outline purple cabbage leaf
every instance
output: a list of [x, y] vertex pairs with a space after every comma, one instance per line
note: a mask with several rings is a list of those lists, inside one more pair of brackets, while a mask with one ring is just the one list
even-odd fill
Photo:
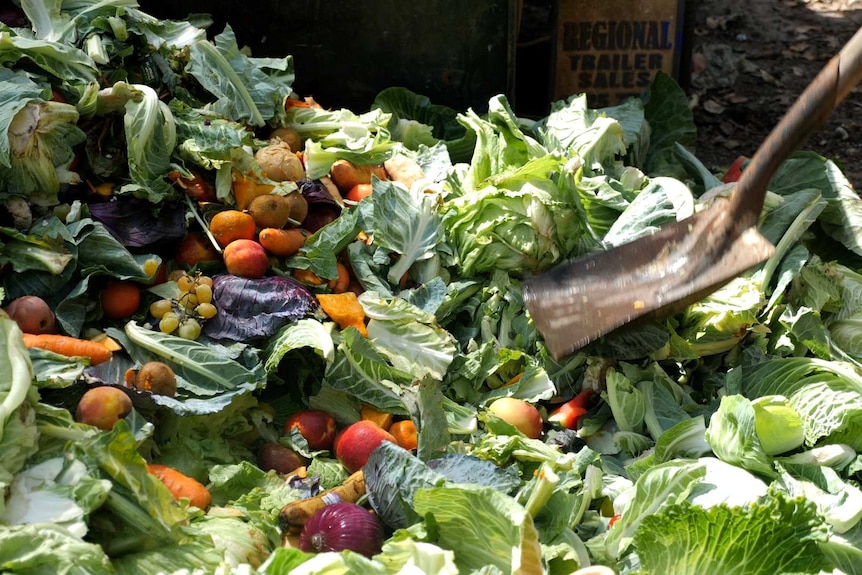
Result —
[[245, 342], [249, 340], [272, 337], [284, 326], [314, 313], [319, 307], [316, 297], [301, 283], [291, 278], [276, 276], [254, 279], [250, 279], [232, 275], [215, 275], [213, 279], [213, 303], [218, 310], [218, 314], [203, 325], [203, 332], [210, 338]]

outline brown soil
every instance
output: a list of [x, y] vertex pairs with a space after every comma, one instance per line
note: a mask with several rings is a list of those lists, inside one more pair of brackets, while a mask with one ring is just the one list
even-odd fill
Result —
[[[698, 131], [697, 156], [711, 169], [719, 171], [727, 167], [739, 155], [751, 156], [791, 104], [826, 63], [862, 25], [862, 0], [697, 0], [695, 13], [687, 15], [693, 22], [690, 100]], [[862, 189], [862, 87], [857, 87], [833, 113], [830, 119], [803, 147], [833, 160], [839, 165], [857, 190]]]

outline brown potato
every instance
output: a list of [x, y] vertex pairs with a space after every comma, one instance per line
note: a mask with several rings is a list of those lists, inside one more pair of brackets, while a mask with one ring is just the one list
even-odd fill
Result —
[[288, 127], [281, 127], [275, 129], [270, 135], [270, 139], [278, 139], [286, 143], [294, 153], [302, 150], [303, 144], [303, 140], [299, 133], [294, 128]]
[[249, 205], [247, 211], [254, 219], [255, 223], [258, 228], [283, 228], [287, 223], [291, 215], [293, 203], [288, 197], [276, 194], [268, 194], [255, 197]]
[[290, 219], [302, 224], [307, 217], [309, 209], [307, 200], [304, 197], [301, 192], [298, 191], [285, 196], [290, 203]]
[[255, 159], [267, 178], [274, 181], [295, 181], [304, 179], [305, 171], [301, 161], [291, 149], [288, 144], [280, 140], [276, 140], [255, 152]]
[[416, 181], [426, 177], [420, 165], [410, 158], [402, 154], [398, 154], [385, 161], [384, 166], [390, 178], [395, 181], [403, 183], [409, 190]]

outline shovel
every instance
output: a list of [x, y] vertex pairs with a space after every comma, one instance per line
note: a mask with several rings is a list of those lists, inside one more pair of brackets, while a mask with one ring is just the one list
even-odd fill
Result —
[[809, 85], [758, 149], [743, 172], [729, 199], [716, 200], [707, 208], [686, 219], [664, 226], [654, 234], [614, 248], [568, 261], [548, 271], [524, 280], [524, 301], [552, 357], [559, 359], [623, 325], [666, 317], [682, 310], [773, 255], [774, 246], [758, 232], [756, 227], [764, 202], [767, 184], [783, 161], [815, 131], [862, 78], [862, 32], [861, 28]]

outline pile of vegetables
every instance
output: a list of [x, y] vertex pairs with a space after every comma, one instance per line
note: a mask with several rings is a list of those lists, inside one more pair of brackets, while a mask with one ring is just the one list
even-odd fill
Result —
[[[491, 97], [486, 110], [453, 111], [397, 86], [380, 93], [369, 111], [331, 110], [293, 92], [292, 58], [256, 58], [239, 47], [231, 29], [210, 32], [205, 16], [170, 22], [143, 13], [134, 0], [19, 0], [0, 24], [0, 301], [0, 524], [0, 564], [6, 573], [428, 573], [570, 573], [594, 565], [622, 573], [860, 573], [862, 555], [862, 201], [836, 164], [808, 151], [787, 160], [771, 182], [759, 229], [778, 248], [770, 260], [671, 318], [618, 331], [559, 361], [550, 357], [522, 302], [522, 279], [580, 254], [625, 243], [691, 214], [730, 189], [697, 160], [687, 98], [670, 77], [659, 74], [643, 96], [608, 109], [590, 109], [583, 94], [556, 102], [539, 122], [518, 118], [504, 96]], [[248, 208], [257, 195], [292, 199], [269, 230], [303, 230], [295, 248], [266, 252], [261, 273], [230, 267], [226, 248], [212, 236], [212, 218], [226, 211], [272, 215], [276, 208]], [[311, 410], [330, 418], [341, 439], [314, 439], [292, 418]], [[11, 304], [27, 297], [48, 305], [31, 325]], [[129, 309], [105, 305], [116, 282], [133, 286]], [[372, 431], [339, 453], [357, 422]], [[87, 414], [110, 408], [112, 417], [95, 424]], [[252, 244], [272, 240], [256, 223]]]

